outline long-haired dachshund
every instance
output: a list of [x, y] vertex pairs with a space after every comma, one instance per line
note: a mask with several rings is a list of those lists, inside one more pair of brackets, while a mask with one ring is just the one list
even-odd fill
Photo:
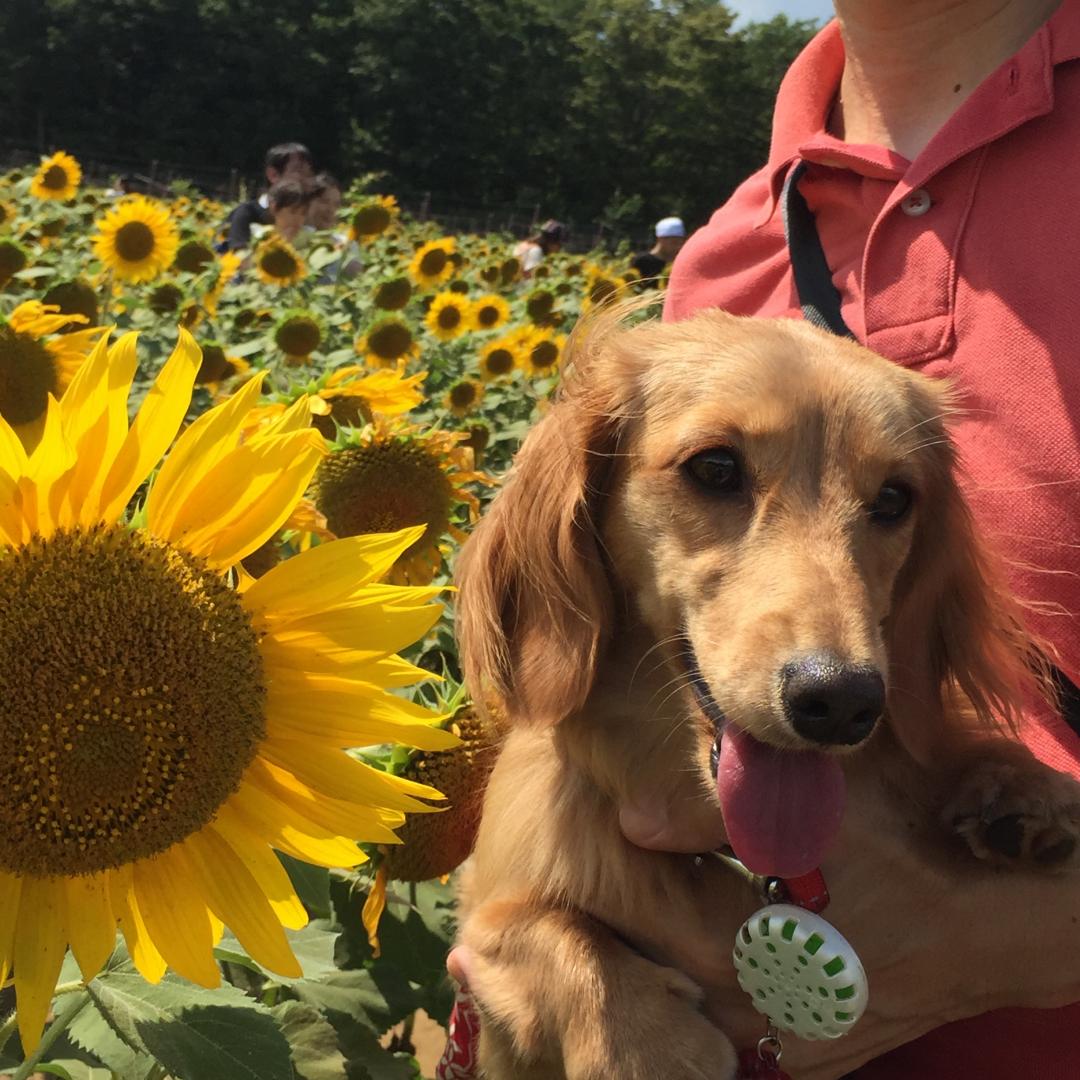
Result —
[[734, 992], [731, 953], [734, 929], [758, 905], [744, 883], [713, 860], [641, 850], [624, 838], [619, 808], [653, 802], [719, 813], [734, 850], [755, 871], [789, 877], [817, 867], [841, 826], [846, 786], [869, 776], [901, 792], [927, 844], [969, 848], [979, 858], [1034, 867], [1076, 865], [1080, 786], [1036, 763], [1013, 735], [1021, 710], [1038, 692], [1043, 659], [972, 523], [956, 483], [946, 387], [797, 321], [746, 320], [711, 311], [680, 323], [646, 322], [631, 328], [616, 310], [578, 329], [560, 397], [520, 450], [511, 478], [461, 555], [458, 622], [465, 666], [475, 696], [497, 695], [512, 724], [488, 788], [481, 828], [464, 892], [461, 940], [470, 948], [483, 1016], [482, 1067], [491, 1080], [729, 1080], [736, 1056], [725, 1028]]

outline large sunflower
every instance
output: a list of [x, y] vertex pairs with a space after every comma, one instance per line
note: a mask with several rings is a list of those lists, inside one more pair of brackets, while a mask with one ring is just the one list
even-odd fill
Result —
[[416, 251], [409, 265], [409, 273], [415, 283], [421, 287], [433, 287], [441, 284], [451, 277], [455, 268], [450, 258], [455, 249], [455, 238], [445, 237], [424, 244]]
[[467, 298], [457, 292], [448, 290], [440, 293], [434, 297], [425, 317], [425, 324], [429, 331], [437, 338], [444, 341], [458, 337], [470, 329], [470, 304]]
[[17, 306], [6, 322], [0, 319], [0, 416], [19, 438], [29, 452], [36, 445], [44, 429], [50, 397], [60, 397], [104, 329], [95, 327], [64, 334], [58, 333], [74, 323], [87, 324], [86, 316], [60, 312], [59, 305], [46, 305], [38, 301], [27, 301]]
[[369, 327], [366, 333], [355, 342], [355, 350], [365, 358], [370, 367], [396, 367], [401, 361], [418, 355], [419, 350], [415, 343], [412, 329], [406, 321], [397, 316], [389, 316], [379, 320]]
[[352, 213], [350, 220], [350, 237], [357, 242], [369, 241], [383, 233], [393, 225], [400, 213], [395, 197], [375, 195], [368, 198], [357, 206]]
[[531, 377], [542, 377], [554, 374], [558, 369], [566, 341], [566, 335], [557, 335], [547, 331], [534, 331], [524, 342], [521, 352], [521, 368]]
[[94, 253], [119, 279], [135, 282], [151, 280], [172, 264], [178, 247], [178, 232], [165, 206], [143, 196], [133, 196], [122, 201], [95, 223], [99, 231], [93, 239]]
[[272, 234], [269, 238], [260, 244], [255, 255], [255, 265], [259, 278], [266, 284], [285, 286], [296, 284], [306, 276], [306, 265], [296, 249], [287, 241], [276, 234]]
[[328, 528], [335, 536], [352, 536], [422, 525], [423, 532], [398, 558], [390, 580], [411, 584], [429, 584], [442, 563], [441, 539], [446, 533], [461, 542], [466, 537], [453, 522], [458, 506], [464, 503], [469, 520], [475, 520], [479, 507], [477, 497], [463, 485], [478, 481], [490, 484], [490, 478], [475, 471], [472, 451], [462, 445], [468, 435], [437, 430], [426, 432], [401, 420], [391, 422], [379, 420], [363, 429], [346, 433], [319, 467], [314, 484], [316, 506], [326, 519]]
[[359, 365], [349, 365], [330, 374], [311, 397], [312, 425], [328, 439], [335, 439], [337, 427], [358, 427], [370, 422], [376, 413], [386, 416], [394, 416], [407, 412], [423, 401], [423, 395], [418, 386], [426, 379], [427, 371], [406, 377], [400, 368], [380, 370], [369, 373]]
[[490, 342], [481, 350], [480, 361], [480, 377], [486, 382], [510, 376], [518, 365], [521, 358], [521, 344], [516, 337], [507, 335]]
[[0, 983], [14, 970], [19, 1029], [27, 1053], [36, 1047], [68, 944], [86, 980], [95, 976], [113, 949], [118, 923], [136, 968], [154, 982], [168, 967], [206, 987], [221, 982], [212, 951], [227, 924], [256, 962], [284, 975], [300, 974], [282, 928], [304, 925], [307, 917], [273, 849], [321, 866], [354, 866], [365, 858], [353, 841], [394, 842], [391, 830], [430, 788], [389, 776], [356, 761], [341, 748], [390, 741], [437, 749], [451, 742], [425, 711], [385, 691], [422, 675], [393, 654], [429, 629], [439, 615], [432, 589], [400, 589], [374, 584], [417, 539], [419, 530], [322, 544], [283, 563], [241, 590], [229, 570], [282, 526], [323, 456], [322, 438], [308, 427], [305, 398], [257, 436], [241, 442], [240, 429], [261, 388], [258, 378], [192, 424], [177, 440], [146, 496], [139, 528], [122, 524], [126, 506], [175, 437], [186, 412], [201, 356], [184, 331], [130, 427], [127, 398], [137, 366], [133, 334], [109, 349], [102, 338], [60, 402], [50, 401], [45, 435], [29, 457], [6, 422], [0, 426], [0, 691], [3, 719], [0, 767]]
[[489, 330], [497, 328], [506, 322], [510, 316], [510, 307], [506, 300], [497, 294], [488, 294], [477, 298], [472, 307], [472, 318], [473, 326], [478, 330]]
[[31, 182], [30, 193], [38, 199], [65, 201], [72, 199], [76, 195], [82, 176], [82, 170], [75, 158], [65, 152], [57, 152], [48, 158], [44, 158]]

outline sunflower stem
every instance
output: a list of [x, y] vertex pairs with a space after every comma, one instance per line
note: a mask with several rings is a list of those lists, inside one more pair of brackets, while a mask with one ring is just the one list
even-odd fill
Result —
[[101, 325], [107, 325], [111, 305], [113, 288], [113, 273], [111, 269], [106, 274], [103, 289], [103, 293], [100, 319]]
[[0, 1053], [3, 1052], [11, 1038], [17, 1026], [17, 1013], [13, 1010], [8, 1016], [0, 1025]]
[[36, 1070], [37, 1066], [48, 1053], [55, 1042], [90, 1000], [89, 995], [85, 994], [80, 996], [70, 996], [59, 1005], [55, 1012], [53, 1021], [46, 1029], [36, 1049], [19, 1067], [12, 1075], [11, 1080], [27, 1080]]

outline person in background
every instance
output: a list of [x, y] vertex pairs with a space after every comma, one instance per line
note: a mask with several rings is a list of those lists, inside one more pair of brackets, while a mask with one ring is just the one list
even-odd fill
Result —
[[639, 274], [639, 280], [636, 284], [639, 291], [658, 288], [662, 274], [678, 253], [686, 240], [686, 228], [681, 218], [674, 216], [662, 218], [655, 226], [655, 244], [650, 250], [636, 254], [631, 262], [631, 267]]
[[554, 219], [548, 219], [537, 232], [519, 243], [514, 249], [514, 256], [521, 261], [522, 276], [526, 279], [530, 278], [546, 256], [560, 250], [566, 238], [567, 227]]
[[[317, 175], [312, 182], [307, 209], [307, 225], [314, 230], [333, 230], [337, 222], [337, 215], [343, 201], [342, 189], [339, 181], [329, 173], [324, 172]], [[335, 235], [335, 240], [340, 239]]]
[[284, 239], [292, 242], [305, 226], [308, 219], [311, 196], [311, 190], [298, 180], [292, 179], [283, 179], [274, 184], [267, 193], [269, 213], [274, 231]]
[[[269, 188], [282, 180], [295, 180], [303, 184], [310, 183], [314, 173], [312, 154], [303, 144], [293, 142], [276, 145], [268, 151], [265, 161], [265, 175]], [[270, 212], [269, 191], [256, 198], [245, 201], [233, 209], [226, 222], [224, 249], [232, 251], [245, 249], [250, 246], [252, 224], [269, 225], [274, 223]]]

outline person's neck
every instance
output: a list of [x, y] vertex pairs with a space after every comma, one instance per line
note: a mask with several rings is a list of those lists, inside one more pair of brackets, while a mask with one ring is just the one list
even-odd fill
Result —
[[885, 145], [912, 161], [977, 85], [1020, 48], [1051, 15], [1061, 0], [834, 0], [846, 57], [839, 95], [829, 122], [830, 131], [847, 142]]

